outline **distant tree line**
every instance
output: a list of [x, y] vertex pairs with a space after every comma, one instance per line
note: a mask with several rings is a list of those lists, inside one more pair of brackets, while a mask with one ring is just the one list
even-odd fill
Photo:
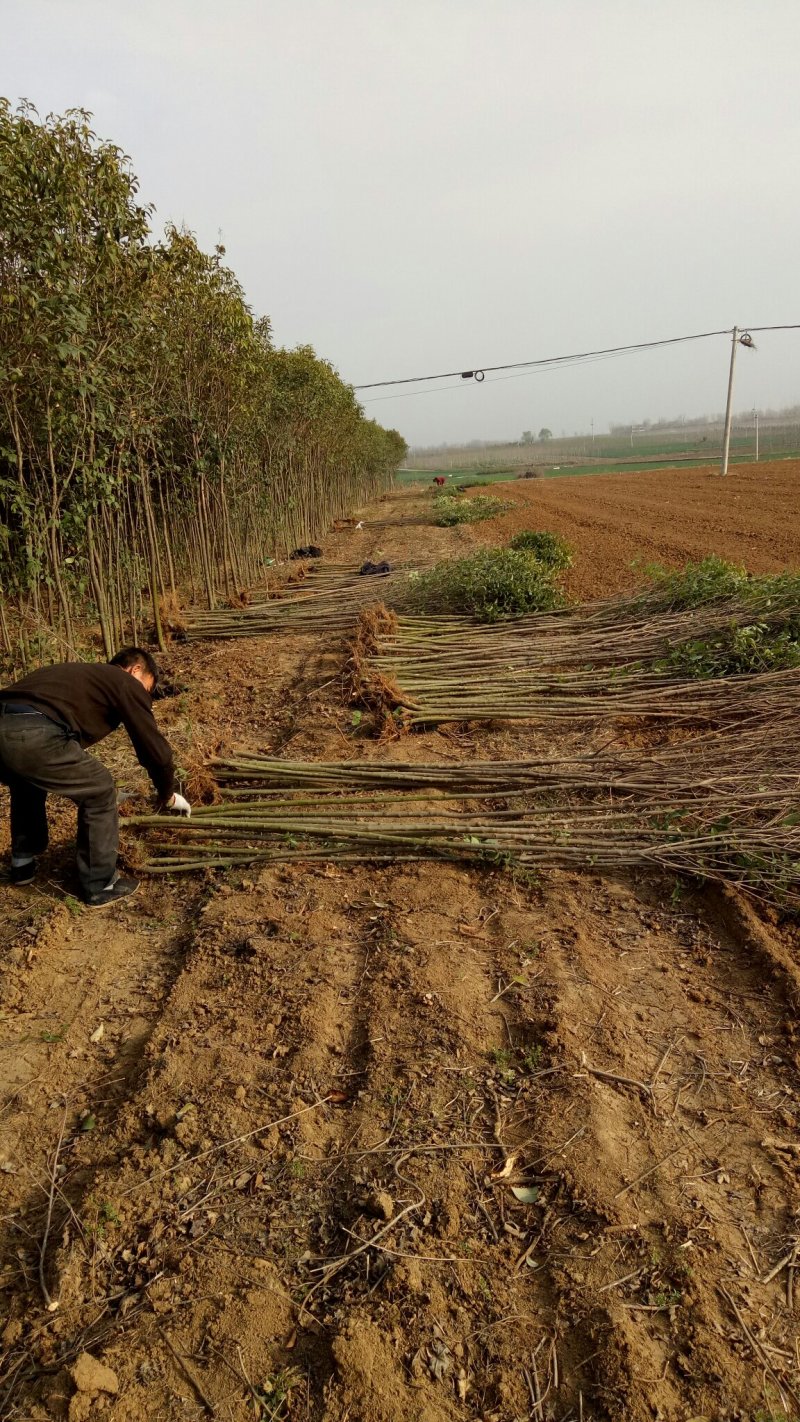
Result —
[[[724, 422], [724, 412], [691, 416], [680, 416], [655, 420], [646, 419], [636, 422], [618, 423], [609, 425], [610, 434], [614, 436], [629, 435], [632, 427], [635, 432], [657, 432], [690, 431], [718, 426]], [[765, 423], [792, 423], [800, 421], [800, 404], [777, 409], [756, 409], [759, 419]], [[750, 407], [734, 413], [733, 418], [735, 422], [745, 423], [753, 418], [754, 410]]]
[[129, 162], [118, 148], [95, 138], [88, 114], [78, 110], [41, 120], [33, 108], [0, 100], [0, 650], [13, 666], [53, 652], [75, 654], [86, 622], [96, 620], [106, 652], [150, 627], [164, 645], [163, 607], [184, 597], [211, 605], [263, 577], [265, 558], [313, 540], [334, 520], [383, 490], [407, 452], [403, 438], [365, 418], [352, 390], [312, 348], [275, 349], [268, 318], [255, 319], [220, 247], [205, 254], [190, 233], [171, 227], [156, 241]]

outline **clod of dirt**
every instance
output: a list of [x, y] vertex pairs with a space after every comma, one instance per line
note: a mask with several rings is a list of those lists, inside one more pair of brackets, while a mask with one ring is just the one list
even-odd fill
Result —
[[119, 1389], [118, 1377], [114, 1371], [87, 1352], [83, 1352], [70, 1370], [71, 1377], [79, 1393], [95, 1396], [101, 1393], [117, 1393]]
[[16, 1344], [22, 1335], [23, 1331], [23, 1325], [21, 1319], [12, 1319], [7, 1323], [0, 1336], [0, 1341], [5, 1348], [11, 1348]]
[[387, 1191], [375, 1191], [369, 1195], [365, 1202], [365, 1207], [370, 1213], [387, 1221], [392, 1220], [394, 1213], [394, 1201]]

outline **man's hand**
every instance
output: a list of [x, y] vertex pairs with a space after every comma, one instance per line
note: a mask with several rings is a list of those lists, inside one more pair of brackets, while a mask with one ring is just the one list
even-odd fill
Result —
[[164, 804], [165, 809], [183, 817], [190, 817], [191, 813], [191, 806], [188, 800], [178, 793], [174, 793]]

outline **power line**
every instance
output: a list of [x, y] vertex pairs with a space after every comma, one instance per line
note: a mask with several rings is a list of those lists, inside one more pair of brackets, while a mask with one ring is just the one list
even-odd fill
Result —
[[[366, 406], [373, 403], [379, 403], [408, 398], [416, 398], [422, 395], [457, 390], [465, 391], [471, 388], [462, 378], [456, 384], [428, 386], [424, 389], [417, 389], [374, 397], [361, 401], [362, 405]], [[621, 358], [627, 352], [623, 351], [610, 354], [602, 354], [571, 360], [565, 356], [559, 365], [548, 365], [538, 369], [544, 374], [571, 368], [580, 365]], [[537, 367], [528, 369], [517, 370], [510, 374], [499, 374], [485, 383], [491, 384], [524, 378], [537, 372]]]
[[723, 335], [730, 335], [731, 329], [719, 330], [601, 349], [590, 351], [490, 366], [474, 367], [469, 370], [458, 370], [354, 385], [355, 390], [368, 389], [457, 377], [468, 378], [478, 373], [482, 374], [500, 371], [547, 366], [588, 359], [599, 356], [620, 354]]
[[[606, 348], [590, 351], [483, 367], [476, 366], [466, 369], [359, 384], [354, 386], [354, 390], [365, 390], [392, 386], [423, 383], [430, 381], [458, 377], [462, 380], [477, 378], [482, 379], [484, 375], [502, 371], [524, 370], [573, 364], [593, 359], [631, 353], [732, 334], [732, 327], [723, 329]], [[757, 332], [800, 329], [800, 323], [789, 323], [781, 325], [753, 326], [739, 329]], [[459, 387], [447, 386], [439, 389], [450, 389]]]

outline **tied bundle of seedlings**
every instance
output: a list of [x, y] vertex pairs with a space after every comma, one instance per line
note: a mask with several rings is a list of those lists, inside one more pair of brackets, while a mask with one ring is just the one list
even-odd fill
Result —
[[677, 680], [665, 672], [641, 670], [636, 666], [584, 671], [547, 672], [542, 669], [475, 659], [461, 670], [380, 657], [369, 668], [374, 678], [393, 688], [396, 702], [394, 714], [408, 727], [472, 721], [509, 721], [513, 720], [601, 722], [640, 719], [678, 724], [718, 725], [759, 715], [767, 705], [778, 715], [796, 706], [800, 690], [800, 669], [754, 675], [725, 676], [708, 680]]
[[242, 756], [214, 764], [222, 789], [222, 804], [200, 808], [190, 822], [168, 823], [155, 816], [133, 817], [125, 823], [144, 833], [149, 872], [179, 872], [283, 861], [380, 862], [431, 859], [531, 872], [560, 867], [608, 870], [632, 865], [649, 866], [739, 885], [769, 902], [800, 908], [800, 815], [795, 806], [800, 759], [800, 739], [793, 714], [775, 721], [758, 723], [742, 734], [734, 729], [647, 756], [626, 758], [590, 757], [514, 764], [490, 763], [449, 767], [394, 764], [306, 766]]
[[220, 608], [207, 611], [195, 609], [186, 613], [184, 617], [187, 640], [260, 636], [273, 633], [342, 632], [352, 628], [362, 608], [375, 600], [377, 582], [384, 599], [401, 607], [408, 599], [410, 573], [421, 567], [417, 564], [395, 566], [392, 571], [368, 579], [359, 574], [360, 565], [316, 565], [299, 581], [276, 590], [272, 596], [237, 608]]
[[724, 635], [731, 627], [758, 626], [776, 633], [784, 629], [796, 635], [800, 621], [800, 577], [791, 573], [742, 580], [734, 590], [724, 583], [725, 595], [696, 601], [700, 565], [689, 565], [680, 576], [692, 591], [682, 606], [675, 606], [677, 574], [664, 575], [669, 595], [663, 598], [657, 583], [654, 590], [574, 605], [560, 612], [521, 616], [505, 624], [501, 632], [481, 626], [478, 619], [434, 616], [405, 617], [397, 632], [397, 650], [408, 644], [429, 657], [445, 656], [482, 646], [495, 648], [533, 663], [597, 665], [658, 659], [685, 642], [708, 640]]
[[764, 648], [784, 635], [796, 642], [800, 617], [800, 599], [779, 596], [768, 589], [759, 589], [746, 599], [736, 598], [683, 611], [655, 610], [643, 617], [629, 602], [616, 599], [569, 608], [555, 614], [541, 613], [505, 621], [500, 628], [462, 617], [404, 614], [391, 635], [381, 639], [378, 650], [381, 655], [452, 665], [461, 669], [484, 657], [521, 666], [582, 667], [656, 665], [679, 656], [683, 647], [724, 644], [736, 630], [758, 629]]
[[[390, 635], [380, 639], [373, 672], [403, 691], [396, 701], [408, 725], [475, 719], [653, 716], [661, 719], [715, 721], [737, 713], [750, 714], [752, 698], [792, 691], [793, 682], [761, 683], [756, 676], [771, 672], [791, 672], [800, 666], [800, 578], [792, 574], [754, 578], [736, 572], [734, 577], [700, 563], [655, 582], [655, 595], [668, 606], [649, 605], [646, 598], [605, 600], [556, 615], [541, 613], [490, 627], [451, 617], [402, 617]], [[419, 583], [456, 583], [446, 564], [423, 575]], [[514, 593], [513, 579], [505, 590], [510, 598]], [[492, 582], [486, 579], [486, 597], [490, 598]]]

